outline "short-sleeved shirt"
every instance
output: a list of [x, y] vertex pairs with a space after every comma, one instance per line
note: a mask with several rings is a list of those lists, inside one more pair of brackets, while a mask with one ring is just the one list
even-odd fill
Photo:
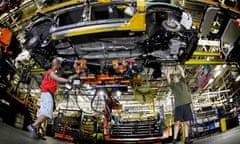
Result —
[[186, 104], [188, 104], [192, 102], [190, 93], [187, 85], [186, 82], [185, 78], [181, 77], [179, 81], [180, 82], [174, 83], [175, 82], [170, 83], [170, 87], [172, 90], [172, 92], [174, 96], [175, 107], [180, 106]]
[[54, 95], [56, 93], [57, 87], [57, 81], [53, 79], [50, 79], [49, 76], [52, 71], [53, 73], [53, 70], [51, 69], [49, 69], [44, 76], [44, 77], [41, 84], [41, 92], [49, 92]]

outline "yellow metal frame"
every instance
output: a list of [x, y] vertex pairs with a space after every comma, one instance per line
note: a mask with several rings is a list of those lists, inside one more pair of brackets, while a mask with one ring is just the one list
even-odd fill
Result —
[[237, 64], [237, 62], [227, 62], [222, 59], [220, 59], [220, 57], [219, 52], [214, 52], [198, 51], [194, 51], [193, 56], [204, 56], [215, 57], [219, 57], [219, 59], [215, 60], [198, 59], [191, 59], [185, 62], [185, 64], [190, 65], [207, 65], [205, 64], [212, 65], [221, 65], [229, 63], [230, 64]]
[[137, 8], [138, 12], [146, 12], [146, 7], [145, 6], [146, 0], [137, 0]]
[[194, 51], [193, 56], [209, 56], [220, 57], [220, 56], [219, 52], [213, 52], [199, 51]]
[[104, 3], [108, 3], [113, 1], [111, 0], [98, 0], [98, 2]]
[[[205, 64], [212, 65], [222, 65], [227, 63], [223, 60], [213, 60], [215, 61], [210, 60], [198, 59], [191, 59], [185, 62], [186, 65], [207, 65]], [[234, 62], [231, 62], [231, 64], [234, 64]]]

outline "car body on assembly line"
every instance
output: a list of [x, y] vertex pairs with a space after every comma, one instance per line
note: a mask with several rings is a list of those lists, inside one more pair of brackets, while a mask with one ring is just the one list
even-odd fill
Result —
[[198, 39], [197, 36], [197, 30], [192, 28], [192, 19], [190, 14], [183, 9], [172, 4], [160, 2], [139, 2], [114, 1], [110, 2], [80, 2], [46, 14], [40, 13], [32, 18], [33, 23], [31, 29], [29, 29], [26, 35], [30, 38], [27, 46], [32, 52], [33, 57], [39, 62], [40, 66], [47, 68], [52, 57], [56, 55], [72, 61], [79, 58], [88, 60], [88, 66], [91, 72], [98, 73], [104, 68], [108, 67], [112, 67], [112, 60], [121, 58], [130, 59], [134, 59], [134, 65], [138, 70], [144, 67], [150, 67], [159, 71], [159, 67], [161, 67], [161, 63], [168, 62], [183, 62], [189, 59], [196, 48]]

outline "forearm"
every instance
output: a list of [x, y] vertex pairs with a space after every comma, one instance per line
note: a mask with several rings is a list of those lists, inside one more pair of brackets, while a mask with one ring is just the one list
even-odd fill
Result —
[[57, 77], [56, 79], [58, 82], [65, 83], [69, 82], [69, 80], [61, 77]]
[[169, 83], [171, 83], [170, 73], [168, 71], [166, 75], [167, 81]]
[[51, 78], [56, 80], [56, 81], [61, 83], [65, 83], [69, 82], [69, 80], [65, 78], [59, 76], [54, 73], [51, 73], [50, 76]]
[[185, 77], [185, 72], [182, 66], [181, 65], [177, 65], [177, 67], [179, 70], [182, 76]]

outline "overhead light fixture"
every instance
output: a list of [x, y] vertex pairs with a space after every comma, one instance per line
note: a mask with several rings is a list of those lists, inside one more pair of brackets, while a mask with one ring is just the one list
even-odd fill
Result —
[[96, 90], [91, 90], [90, 93], [90, 95], [94, 95], [96, 92]]
[[218, 77], [222, 72], [221, 70], [217, 70], [214, 74], [214, 78]]
[[79, 96], [77, 97], [80, 102], [87, 102], [82, 98], [84, 97]]
[[118, 99], [118, 101], [121, 97], [122, 93], [118, 88], [117, 90], [113, 90], [112, 93], [112, 97], [114, 97]]
[[208, 82], [208, 84], [211, 84], [214, 80], [212, 77]]
[[106, 95], [107, 97], [107, 93], [106, 89], [100, 88], [96, 90], [96, 96], [99, 96], [103, 101], [105, 98]]
[[238, 75], [235, 80], [237, 83], [240, 79], [240, 75]]
[[115, 92], [117, 97], [120, 97], [121, 95], [121, 91], [118, 90]]
[[217, 65], [214, 69], [215, 70], [221, 70], [222, 68], [221, 69], [222, 66], [221, 65]]

